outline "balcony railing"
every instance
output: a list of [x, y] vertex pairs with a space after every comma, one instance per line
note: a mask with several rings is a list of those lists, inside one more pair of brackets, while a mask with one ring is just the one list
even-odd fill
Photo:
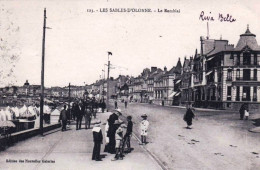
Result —
[[236, 66], [260, 66], [260, 62], [258, 63], [252, 63], [254, 64], [250, 63], [245, 63], [239, 62], [241, 63], [236, 63]]
[[236, 77], [236, 80], [239, 81], [257, 81], [257, 77], [249, 78], [251, 77]]
[[232, 81], [232, 77], [227, 77], [226, 81]]

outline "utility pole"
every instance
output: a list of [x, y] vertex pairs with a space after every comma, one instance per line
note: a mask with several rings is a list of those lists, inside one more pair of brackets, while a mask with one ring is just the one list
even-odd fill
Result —
[[43, 135], [43, 109], [44, 105], [43, 107], [44, 101], [44, 69], [45, 47], [45, 38], [46, 22], [46, 7], [44, 10], [44, 15], [43, 32], [42, 49], [42, 61], [41, 78], [41, 90], [40, 107], [40, 127], [41, 135]]
[[107, 97], [106, 102], [107, 110], [108, 112], [109, 100], [109, 78], [110, 66], [109, 55], [113, 55], [112, 54], [111, 52], [108, 52], [108, 69], [107, 82]]
[[71, 103], [70, 98], [71, 100], [70, 95], [70, 88], [71, 86], [69, 82], [69, 106], [68, 104], [69, 116], [70, 118], [68, 119], [71, 119], [71, 115], [70, 104]]
[[102, 95], [102, 102], [104, 102], [104, 91], [105, 77], [105, 70], [102, 69], [103, 80], [103, 84]]

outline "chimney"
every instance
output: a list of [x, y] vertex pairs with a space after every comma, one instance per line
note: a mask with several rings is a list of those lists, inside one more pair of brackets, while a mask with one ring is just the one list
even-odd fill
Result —
[[157, 69], [157, 67], [151, 67], [151, 72], [155, 72]]
[[201, 35], [200, 39], [201, 43], [201, 57], [203, 54], [203, 37]]
[[164, 70], [164, 72], [167, 72], [167, 67], [165, 65]]

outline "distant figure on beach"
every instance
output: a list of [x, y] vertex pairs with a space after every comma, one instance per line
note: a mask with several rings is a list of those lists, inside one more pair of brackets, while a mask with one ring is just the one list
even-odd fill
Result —
[[187, 127], [185, 128], [190, 129], [192, 129], [190, 127], [192, 124], [192, 120], [195, 116], [195, 115], [191, 106], [192, 105], [188, 105], [187, 108], [187, 110], [185, 114], [184, 115], [183, 120], [187, 123]]
[[140, 125], [141, 131], [141, 141], [142, 143], [140, 144], [145, 144], [148, 142], [146, 140], [148, 132], [149, 123], [147, 119], [147, 115], [145, 114], [144, 113], [141, 117], [144, 119], [141, 121], [141, 127]]
[[100, 127], [101, 121], [97, 121], [92, 130], [93, 134], [94, 147], [93, 149], [92, 160], [98, 161], [102, 161], [100, 155], [100, 150], [103, 139], [102, 131]]

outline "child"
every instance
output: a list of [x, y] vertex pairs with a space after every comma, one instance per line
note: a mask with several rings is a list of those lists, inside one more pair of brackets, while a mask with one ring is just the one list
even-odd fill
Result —
[[113, 161], [117, 161], [115, 160], [121, 159], [121, 160], [123, 159], [122, 150], [121, 151], [122, 146], [123, 130], [121, 126], [121, 125], [123, 122], [119, 120], [116, 120], [114, 123], [116, 130], [117, 128], [115, 135], [116, 144], [115, 148], [116, 150], [116, 154], [114, 158], [114, 159], [111, 160]]
[[147, 142], [146, 141], [147, 133], [149, 125], [149, 122], [147, 120], [147, 116], [148, 115], [144, 114], [141, 116], [143, 119], [141, 122], [141, 141], [142, 143], [140, 144], [146, 144]]
[[245, 110], [245, 119], [248, 120], [249, 115], [249, 111], [247, 110]]
[[98, 120], [95, 125], [93, 129], [92, 128], [93, 134], [94, 147], [93, 149], [92, 160], [101, 161], [102, 161], [100, 157], [100, 150], [103, 139], [102, 131], [100, 127], [101, 121]]
[[105, 147], [104, 152], [108, 152], [108, 148], [109, 138], [107, 135], [108, 134], [109, 124], [108, 119], [107, 122], [105, 126], [105, 139], [106, 143]]

